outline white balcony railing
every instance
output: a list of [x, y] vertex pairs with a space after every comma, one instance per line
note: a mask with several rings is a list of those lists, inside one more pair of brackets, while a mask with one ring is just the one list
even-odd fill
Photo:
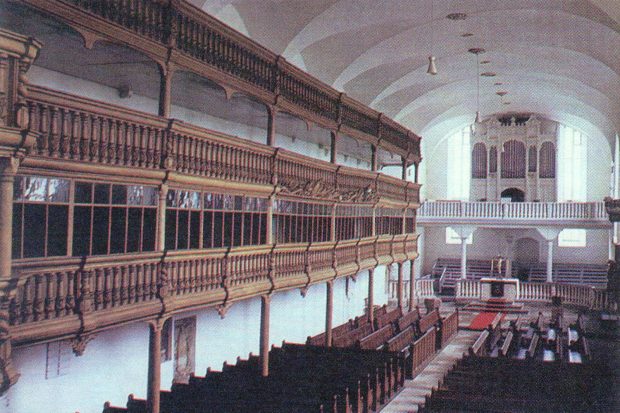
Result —
[[[518, 294], [516, 300], [523, 302], [551, 302], [553, 297], [560, 297], [563, 303], [584, 307], [595, 310], [614, 310], [616, 306], [606, 290], [595, 288], [590, 286], [582, 285], [551, 283], [529, 283], [523, 282], [519, 284]], [[481, 298], [481, 284], [479, 281], [467, 280], [458, 280], [456, 290], [456, 297], [459, 299], [473, 300]]]
[[425, 201], [418, 211], [417, 222], [422, 223], [478, 223], [515, 224], [519, 223], [536, 225], [542, 221], [547, 225], [557, 225], [579, 227], [610, 227], [610, 223], [605, 208], [604, 202], [517, 202], [511, 203], [489, 202], [434, 201], [433, 201]]

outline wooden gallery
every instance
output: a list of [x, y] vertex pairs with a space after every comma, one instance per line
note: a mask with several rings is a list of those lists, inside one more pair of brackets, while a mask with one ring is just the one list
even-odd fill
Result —
[[553, 0], [539, 4], [523, 0], [413, 1], [317, 0], [1, 0], [0, 5], [0, 413], [174, 413], [567, 412], [611, 412], [620, 409], [618, 302], [620, 271], [616, 266], [620, 231], [620, 99], [620, 13], [613, 0]]

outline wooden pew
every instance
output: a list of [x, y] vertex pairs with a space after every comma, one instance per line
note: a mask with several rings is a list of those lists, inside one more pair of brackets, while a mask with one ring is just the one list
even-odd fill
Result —
[[481, 356], [486, 355], [487, 348], [488, 348], [487, 344], [489, 339], [490, 334], [488, 330], [484, 330], [480, 335], [473, 345], [469, 349], [469, 355]]
[[458, 310], [457, 310], [451, 314], [447, 317], [441, 320], [440, 321], [440, 328], [438, 332], [439, 333], [438, 348], [443, 348], [454, 334], [456, 334], [458, 330], [459, 317]]
[[402, 331], [406, 329], [410, 326], [418, 321], [420, 317], [419, 309], [417, 306], [415, 309], [405, 314], [397, 320], [398, 331]]
[[353, 330], [346, 333], [333, 338], [333, 342], [332, 343], [334, 347], [352, 347], [361, 339], [372, 333], [372, 326], [369, 322]]
[[509, 355], [511, 347], [513, 343], [513, 340], [514, 334], [512, 330], [507, 333], [507, 334], [501, 347], [499, 352], [501, 356], [506, 357]]
[[421, 317], [418, 324], [419, 330], [423, 335], [431, 327], [437, 324], [440, 320], [439, 311], [436, 309]]
[[434, 355], [436, 351], [436, 334], [437, 329], [431, 326], [425, 334], [413, 343], [411, 351], [411, 366], [412, 376], [416, 374], [424, 365], [426, 361]]
[[376, 329], [378, 330], [382, 328], [388, 324], [394, 323], [398, 318], [402, 316], [402, 308], [396, 308], [381, 315], [376, 317]]
[[394, 333], [394, 329], [392, 324], [388, 324], [380, 329], [359, 339], [358, 338], [357, 347], [363, 349], [370, 349], [374, 350], [381, 349], [386, 342], [391, 338]]
[[489, 336], [487, 344], [487, 354], [492, 353], [498, 342], [501, 338], [501, 313], [497, 313], [497, 314], [491, 323], [488, 328], [489, 332]]
[[393, 337], [387, 340], [385, 348], [387, 351], [394, 352], [401, 352], [406, 350], [408, 354], [409, 348], [414, 341], [415, 335], [415, 331], [412, 325], [403, 330], [399, 333]]
[[535, 358], [536, 356], [537, 349], [539, 340], [539, 334], [535, 333], [531, 341], [527, 351], [527, 358]]

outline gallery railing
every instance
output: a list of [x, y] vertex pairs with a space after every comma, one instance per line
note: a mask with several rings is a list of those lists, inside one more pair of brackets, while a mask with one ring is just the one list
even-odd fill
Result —
[[[342, 131], [370, 141], [380, 138], [381, 144], [386, 144], [400, 155], [413, 162], [420, 162], [420, 138], [402, 126], [364, 105], [350, 98], [295, 67], [284, 59], [185, 1], [177, 0], [158, 1], [154, 0], [20, 0], [64, 20], [69, 24], [96, 30], [102, 22], [117, 28], [100, 29], [105, 36], [122, 37], [119, 31], [126, 30], [132, 35], [147, 39], [160, 49], [155, 54], [167, 55], [166, 49], [171, 48], [180, 55], [172, 54], [172, 60], [190, 58], [193, 63], [184, 65], [194, 70], [196, 61], [221, 75], [239, 91], [274, 102], [276, 95], [283, 98], [285, 108], [304, 118], [312, 118], [332, 128], [342, 127]], [[148, 54], [153, 53], [148, 42], [135, 42], [123, 38], [126, 43]]]
[[94, 330], [115, 324], [149, 318], [163, 311], [178, 311], [202, 306], [215, 305], [225, 306], [237, 300], [280, 289], [301, 288], [335, 277], [353, 275], [359, 271], [383, 264], [415, 258], [416, 240], [414, 236], [400, 235], [394, 236], [374, 237], [351, 241], [238, 248], [126, 254], [77, 258], [65, 257], [17, 260], [12, 267], [17, 286], [10, 300], [9, 317], [14, 343], [21, 343], [73, 334], [80, 328]]
[[72, 160], [100, 164], [157, 170], [165, 169], [192, 175], [264, 185], [278, 185], [285, 193], [308, 197], [360, 202], [374, 202], [381, 197], [396, 201], [417, 203], [419, 185], [381, 174], [333, 164], [311, 158], [283, 149], [275, 148], [195, 126], [176, 120], [172, 120], [32, 85], [28, 99], [29, 128], [38, 137], [35, 154], [49, 158]]

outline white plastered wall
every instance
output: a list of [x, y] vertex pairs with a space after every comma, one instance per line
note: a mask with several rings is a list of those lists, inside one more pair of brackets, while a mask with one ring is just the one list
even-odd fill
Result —
[[[0, 412], [7, 413], [62, 412], [100, 413], [106, 400], [117, 406], [124, 406], [130, 393], [142, 399], [146, 394], [149, 329], [147, 323], [136, 323], [98, 333], [87, 346], [83, 355], [77, 358], [71, 353], [68, 341], [63, 342], [65, 353], [61, 363], [61, 376], [46, 378], [47, 344], [15, 349], [13, 353], [14, 364], [21, 375], [19, 380], [0, 401]], [[208, 367], [219, 371], [224, 361], [234, 364], [237, 357], [246, 358], [250, 352], [258, 355], [259, 343], [261, 301], [259, 297], [233, 303], [223, 320], [213, 308], [176, 315], [173, 320], [196, 316], [196, 338], [195, 373], [200, 376], [205, 375]], [[325, 325], [326, 289], [324, 283], [309, 287], [306, 297], [302, 297], [298, 289], [275, 293], [271, 298], [270, 344], [281, 345], [282, 341], [304, 343], [307, 337], [322, 332]], [[334, 281], [334, 327], [363, 313], [368, 289], [368, 271], [361, 271], [354, 282], [343, 278]], [[387, 303], [384, 265], [375, 269], [375, 304], [382, 305]], [[174, 361], [162, 362], [162, 389], [169, 389], [174, 375]]]

